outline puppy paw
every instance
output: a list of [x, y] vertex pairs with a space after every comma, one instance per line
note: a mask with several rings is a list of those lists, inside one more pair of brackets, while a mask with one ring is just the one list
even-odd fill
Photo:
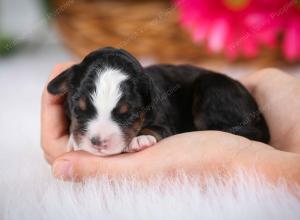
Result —
[[153, 145], [156, 143], [157, 143], [157, 141], [155, 137], [150, 135], [139, 135], [141, 136], [134, 137], [130, 143], [126, 150], [126, 152], [135, 152], [140, 151]]

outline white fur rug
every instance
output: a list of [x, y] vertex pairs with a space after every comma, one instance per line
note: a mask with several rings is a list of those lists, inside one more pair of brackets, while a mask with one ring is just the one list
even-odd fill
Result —
[[[39, 142], [39, 104], [42, 87], [53, 64], [59, 60], [65, 60], [61, 56], [49, 63], [48, 51], [43, 55], [34, 58], [36, 62], [32, 63], [33, 58], [27, 55], [10, 64], [11, 60], [0, 60], [0, 98], [1, 102], [0, 113], [0, 215], [1, 220], [58, 220], [129, 219], [145, 220], [151, 219], [245, 219], [300, 220], [300, 202], [292, 195], [288, 193], [286, 186], [282, 183], [275, 187], [267, 184], [262, 178], [250, 176], [240, 173], [225, 185], [217, 184], [211, 177], [206, 179], [206, 188], [201, 190], [196, 181], [186, 179], [180, 183], [176, 180], [167, 182], [160, 180], [148, 187], [126, 180], [113, 184], [104, 178], [90, 180], [83, 184], [75, 184], [58, 181], [52, 178], [49, 166], [44, 162]], [[164, 182], [162, 187], [160, 182]]]
[[[129, 180], [111, 183], [105, 178], [93, 179], [81, 184], [64, 182], [52, 179], [49, 168], [44, 164], [39, 152], [19, 150], [10, 152], [6, 151], [4, 155], [6, 159], [1, 161], [0, 175], [1, 179], [0, 190], [1, 194], [0, 207], [0, 219], [5, 220], [11, 219], [34, 220], [58, 219], [63, 220], [85, 220], [102, 219], [106, 220], [115, 219], [163, 219], [246, 219], [298, 220], [300, 216], [300, 202], [292, 195], [288, 193], [285, 184], [280, 184], [275, 187], [267, 184], [262, 178], [250, 177], [240, 173], [224, 185], [218, 184], [211, 177], [205, 180], [207, 188], [201, 189], [196, 181], [190, 180], [181, 175], [181, 181], [169, 181], [158, 179], [155, 184], [144, 186]], [[12, 157], [7, 160], [7, 156]]]

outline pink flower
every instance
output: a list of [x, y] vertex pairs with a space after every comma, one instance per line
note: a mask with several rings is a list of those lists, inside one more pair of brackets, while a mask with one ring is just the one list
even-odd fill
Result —
[[[176, 4], [179, 10], [182, 24], [191, 34], [195, 43], [202, 43], [207, 46], [208, 50], [215, 53], [223, 53], [230, 58], [235, 58], [239, 56], [249, 57], [253, 57], [257, 56], [263, 47], [271, 48], [278, 47], [278, 39], [279, 33], [284, 32], [284, 53], [288, 59], [292, 59], [299, 58], [299, 47], [300, 42], [298, 40], [300, 36], [300, 15], [299, 10], [296, 6], [295, 1], [287, 0], [212, 0], [208, 1], [204, 0], [175, 0]], [[286, 21], [289, 16], [289, 22]]]
[[283, 51], [286, 58], [291, 61], [296, 61], [294, 60], [300, 59], [300, 6], [296, 7], [291, 7], [287, 17], [285, 27], [283, 30]]
[[283, 51], [286, 58], [291, 61], [296, 61], [294, 60], [300, 59], [300, 16], [298, 19], [294, 18], [290, 20], [287, 24], [287, 27], [284, 35], [283, 44]]

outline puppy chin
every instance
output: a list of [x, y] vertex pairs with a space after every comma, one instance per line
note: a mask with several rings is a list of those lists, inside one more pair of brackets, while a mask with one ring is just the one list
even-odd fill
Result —
[[109, 156], [119, 154], [123, 152], [125, 148], [124, 144], [122, 143], [117, 144], [106, 149], [97, 149], [92, 146], [89, 142], [89, 139], [83, 138], [82, 138], [79, 144], [74, 144], [76, 145], [74, 148], [75, 151], [80, 150], [82, 150], [91, 153], [95, 155], [102, 156]]
[[78, 148], [78, 150], [83, 150], [87, 152], [91, 153], [98, 156], [109, 156], [119, 154], [123, 152], [124, 148], [122, 147], [123, 148], [112, 149], [108, 149], [98, 150], [92, 147], [85, 147], [83, 148]]

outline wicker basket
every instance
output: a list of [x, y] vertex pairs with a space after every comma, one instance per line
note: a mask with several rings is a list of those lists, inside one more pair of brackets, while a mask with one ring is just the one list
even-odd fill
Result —
[[[153, 57], [160, 62], [192, 62], [208, 67], [218, 67], [216, 69], [222, 68], [223, 64], [227, 65], [228, 63], [222, 56], [211, 56], [204, 52], [205, 50], [193, 44], [190, 38], [184, 30], [179, 26], [177, 12], [175, 7], [171, 5], [169, 0], [83, 0], [52, 0], [55, 14], [55, 22], [62, 34], [64, 43], [78, 55], [82, 57], [91, 51], [100, 47], [109, 46], [117, 47], [126, 49], [139, 58], [144, 57]], [[271, 54], [264, 55], [260, 58], [246, 63], [258, 68], [264, 66], [274, 65], [278, 64], [279, 59], [278, 54]]]

